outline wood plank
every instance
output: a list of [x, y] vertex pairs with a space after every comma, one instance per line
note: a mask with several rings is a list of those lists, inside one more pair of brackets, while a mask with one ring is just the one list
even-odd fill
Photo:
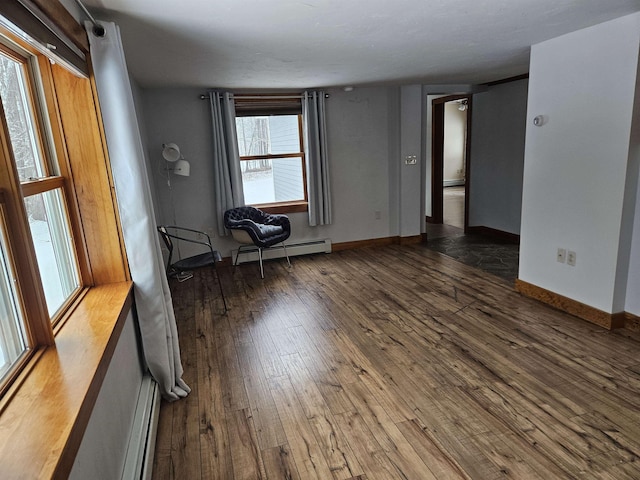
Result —
[[303, 478], [325, 480], [334, 478], [311, 427], [308, 418], [306, 417], [288, 377], [278, 377], [270, 380], [270, 384], [284, 429], [286, 433], [297, 468]]
[[181, 346], [182, 365], [184, 370], [183, 379], [187, 384], [191, 383], [191, 393], [182, 401], [177, 401], [172, 405], [173, 413], [171, 454], [171, 464], [177, 476], [184, 475], [190, 478], [201, 478], [200, 437], [200, 420], [198, 398], [198, 383], [191, 381], [197, 379], [197, 352], [196, 343], [184, 340], [194, 338], [196, 330], [195, 299], [195, 284], [192, 282], [182, 285], [179, 295], [173, 297], [174, 313], [182, 319], [180, 331], [184, 336]]
[[282, 357], [288, 371], [292, 386], [302, 409], [309, 423], [325, 459], [335, 479], [346, 479], [364, 473], [350, 448], [347, 440], [337, 428], [335, 419], [318, 388], [306, 369], [304, 363], [298, 354]]
[[[197, 451], [199, 446], [202, 478], [233, 478], [231, 451], [226, 420], [227, 416], [222, 400], [223, 396], [222, 377], [216, 344], [215, 328], [220, 316], [213, 313], [220, 311], [216, 304], [217, 293], [211, 291], [217, 282], [211, 269], [203, 269], [194, 278], [196, 331], [191, 333], [195, 335], [195, 343], [197, 359], [197, 385], [199, 420], [199, 445], [190, 446]], [[179, 328], [180, 338], [184, 339], [183, 343], [188, 349], [192, 342], [187, 341], [187, 332]], [[181, 315], [179, 327], [182, 327], [184, 319]], [[177, 293], [178, 286], [174, 284], [173, 292]]]
[[251, 413], [248, 409], [232, 411], [227, 419], [233, 465], [233, 478], [237, 480], [258, 480], [267, 478], [255, 431], [252, 420]]
[[[444, 478], [460, 479], [547, 478], [640, 478], [640, 366], [640, 334], [623, 330], [611, 333], [522, 296], [501, 281], [417, 245], [391, 246], [296, 258], [290, 271], [279, 262], [268, 262], [270, 278], [260, 279], [255, 265], [242, 265], [223, 278], [232, 308], [226, 317], [217, 316], [210, 289], [202, 289], [203, 302], [196, 302], [196, 328], [187, 329], [192, 340], [184, 339], [180, 325], [191, 320], [178, 318], [182, 341], [198, 344], [198, 396], [200, 404], [200, 449], [220, 449], [221, 457], [202, 455], [200, 478], [315, 478], [368, 479]], [[237, 448], [225, 443], [224, 435], [213, 437], [217, 419], [222, 419]], [[175, 467], [160, 459], [154, 472], [160, 478], [172, 478], [166, 469]], [[233, 471], [213, 468], [232, 463], [224, 452], [233, 451]], [[163, 429], [164, 434], [185, 437], [184, 433]], [[162, 405], [174, 414], [181, 410], [172, 405]], [[160, 457], [165, 441], [159, 439]]]
[[243, 346], [238, 346], [239, 361], [249, 402], [252, 419], [256, 429], [259, 447], [263, 450], [277, 447], [286, 443], [286, 436], [281, 422], [262, 367], [256, 359], [255, 349], [251, 343]]
[[273, 447], [262, 451], [262, 456], [267, 478], [274, 479], [299, 480], [301, 478], [292, 457], [292, 453], [288, 444], [284, 444], [277, 447]]
[[357, 382], [347, 385], [347, 392], [358, 412], [378, 443], [400, 475], [407, 478], [433, 479], [437, 478], [412, 447], [386, 412], [363, 384]]

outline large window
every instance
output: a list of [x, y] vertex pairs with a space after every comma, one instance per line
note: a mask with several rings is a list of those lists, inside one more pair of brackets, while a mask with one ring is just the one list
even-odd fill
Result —
[[[46, 109], [45, 92], [39, 70], [37, 57], [18, 45], [8, 47], [0, 43], [0, 95], [1, 101], [0, 120], [1, 160], [0, 199], [1, 212], [0, 219], [0, 390], [7, 376], [28, 351], [42, 343], [62, 314], [65, 306], [72, 301], [82, 285], [65, 183], [57, 158], [50, 119]], [[38, 310], [32, 303], [38, 303], [38, 292], [42, 292], [46, 306]], [[42, 329], [42, 321], [49, 322], [50, 327]]]
[[0, 333], [0, 379], [4, 377], [10, 370], [13, 364], [25, 353], [28, 341], [25, 330], [24, 320], [15, 283], [15, 271], [11, 261], [12, 257], [9, 251], [6, 233], [4, 229], [5, 222], [4, 209], [0, 203]]
[[305, 161], [302, 128], [302, 117], [300, 113], [292, 110], [290, 102], [284, 104], [288, 106], [285, 112], [279, 111], [273, 101], [261, 103], [257, 101], [252, 102], [248, 109], [236, 101], [236, 123], [245, 203], [267, 209], [280, 207], [280, 211], [286, 211], [286, 207], [299, 207], [306, 208], [307, 203]]

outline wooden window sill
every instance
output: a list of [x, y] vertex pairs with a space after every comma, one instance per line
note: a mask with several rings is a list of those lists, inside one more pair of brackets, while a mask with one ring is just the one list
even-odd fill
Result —
[[300, 212], [304, 212], [308, 211], [308, 202], [300, 201], [302, 202], [286, 202], [267, 204], [261, 204], [253, 205], [257, 208], [267, 213], [274, 214], [283, 214]]
[[2, 468], [1, 477], [6, 479], [21, 478], [67, 478], [70, 472], [106, 372], [133, 302], [132, 282], [119, 282], [91, 288], [76, 307], [56, 336], [56, 345], [36, 353], [22, 378], [18, 378], [16, 388], [6, 393], [10, 396], [6, 401], [0, 413], [0, 464]]

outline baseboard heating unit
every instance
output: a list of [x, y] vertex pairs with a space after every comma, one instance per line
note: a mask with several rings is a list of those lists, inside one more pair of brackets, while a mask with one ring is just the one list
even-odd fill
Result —
[[[332, 244], [330, 239], [317, 240], [295, 243], [286, 243], [286, 249], [289, 257], [312, 254], [319, 253], [331, 253], [332, 249]], [[243, 248], [241, 254], [237, 260], [237, 264], [257, 261], [259, 260], [257, 248], [253, 250]], [[263, 249], [263, 259], [267, 259], [284, 258], [284, 252], [280, 244], [267, 249]], [[235, 263], [237, 255], [238, 250], [232, 250], [232, 258]]]
[[124, 466], [122, 480], [151, 480], [160, 407], [160, 394], [158, 384], [148, 375], [144, 375], [136, 409], [134, 421]]

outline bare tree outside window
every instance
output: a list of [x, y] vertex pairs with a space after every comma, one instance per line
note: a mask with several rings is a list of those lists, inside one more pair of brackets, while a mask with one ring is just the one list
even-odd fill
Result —
[[41, 176], [41, 170], [36, 159], [37, 144], [29, 127], [27, 111], [29, 107], [25, 100], [26, 96], [26, 88], [21, 64], [0, 54], [0, 95], [9, 131], [13, 151], [20, 180], [23, 181]]

